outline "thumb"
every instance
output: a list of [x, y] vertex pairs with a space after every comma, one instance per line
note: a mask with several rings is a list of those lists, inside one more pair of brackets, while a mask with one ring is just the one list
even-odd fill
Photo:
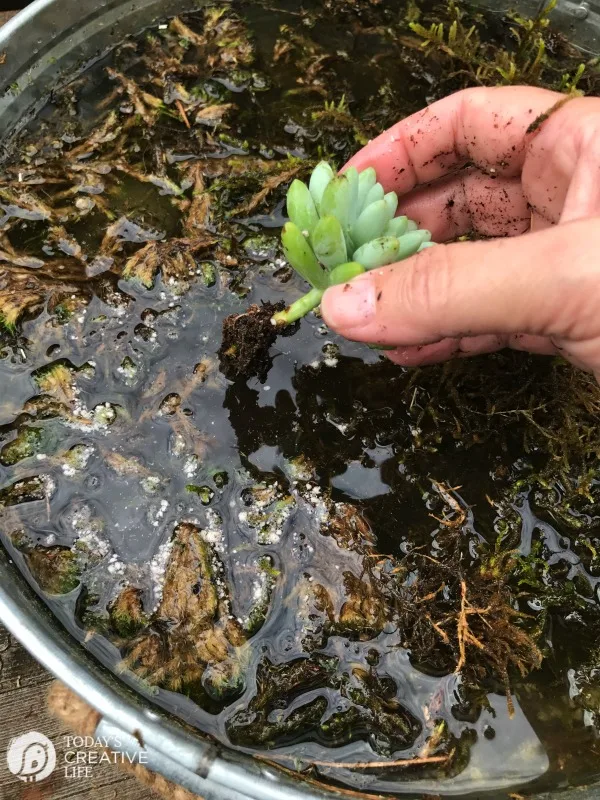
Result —
[[553, 337], [557, 340], [586, 341], [600, 336], [600, 266], [595, 254], [600, 246], [600, 222], [597, 218], [567, 224], [513, 238], [435, 246], [401, 263], [364, 273], [351, 282], [330, 288], [324, 295], [321, 307], [323, 317], [329, 326], [349, 339], [402, 347], [430, 344], [444, 339], [486, 335], [532, 334]]

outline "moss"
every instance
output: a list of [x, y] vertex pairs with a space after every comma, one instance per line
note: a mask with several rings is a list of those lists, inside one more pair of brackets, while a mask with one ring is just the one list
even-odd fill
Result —
[[224, 470], [217, 470], [212, 472], [211, 476], [215, 485], [217, 489], [222, 490], [229, 482], [229, 477], [228, 473]]
[[379, 754], [391, 757], [394, 752], [404, 749], [414, 741], [420, 730], [420, 726], [416, 719], [396, 700], [397, 686], [392, 678], [359, 667], [355, 667], [343, 681], [340, 694], [351, 701], [352, 705], [346, 711], [334, 713], [321, 723], [321, 732], [330, 747], [338, 747], [349, 743], [359, 736], [367, 734], [374, 743], [374, 748]]
[[42, 591], [50, 595], [60, 595], [67, 594], [76, 589], [81, 582], [82, 566], [81, 561], [77, 554], [68, 548], [60, 547], [44, 547], [38, 546], [26, 553], [25, 557], [28, 569]]
[[[222, 566], [215, 553], [194, 525], [183, 523], [174, 530], [171, 553], [165, 575], [161, 601], [145, 627], [124, 647], [124, 665], [150, 684], [186, 693], [204, 706], [210, 707], [210, 697], [220, 696], [225, 701], [235, 685], [241, 688], [246, 638], [239, 624], [231, 618], [228, 597], [221, 587]], [[126, 598], [127, 614], [131, 617], [131, 609], [139, 608], [139, 600], [130, 592]], [[212, 688], [209, 694], [203, 684], [203, 675], [208, 668], [210, 672], [206, 680]]]
[[[332, 101], [325, 101], [324, 108], [311, 112], [311, 119], [318, 129], [320, 137], [324, 139], [328, 136], [335, 137], [346, 134], [355, 146], [363, 147], [369, 142], [370, 138], [369, 132], [361, 122], [351, 114], [344, 95], [338, 102]], [[325, 145], [330, 153], [334, 149], [330, 146]]]
[[52, 487], [42, 476], [33, 476], [16, 482], [0, 490], [0, 509], [25, 503], [47, 500], [52, 492]]
[[117, 370], [120, 375], [122, 375], [127, 385], [131, 386], [136, 383], [139, 373], [139, 367], [131, 357], [126, 356], [121, 363]]
[[276, 256], [279, 249], [279, 242], [277, 238], [265, 235], [247, 237], [243, 243], [244, 250], [253, 260], [258, 262], [273, 261]]
[[94, 373], [94, 368], [88, 363], [77, 369], [70, 361], [60, 360], [32, 372], [32, 378], [41, 393], [48, 395], [66, 406], [73, 406], [79, 390], [76, 384], [76, 376], [91, 377]]
[[124, 639], [130, 639], [141, 631], [147, 624], [148, 620], [147, 615], [144, 613], [141, 596], [141, 591], [135, 587], [131, 586], [126, 586], [119, 594], [114, 601], [108, 607], [110, 624], [118, 636]]
[[215, 267], [212, 263], [208, 262], [202, 262], [199, 266], [204, 284], [209, 288], [215, 285], [217, 278], [217, 273]]
[[42, 452], [43, 448], [44, 436], [43, 428], [24, 426], [20, 428], [16, 437], [13, 441], [5, 445], [0, 452], [0, 462], [5, 466], [12, 466], [23, 460]]
[[382, 631], [389, 617], [389, 608], [377, 586], [370, 582], [359, 579], [351, 573], [347, 572], [342, 575], [346, 599], [339, 612], [339, 619], [335, 627], [341, 635], [368, 640], [372, 638]]
[[211, 698], [221, 704], [225, 702], [231, 702], [242, 694], [246, 685], [246, 675], [251, 661], [251, 651], [247, 644], [236, 648], [235, 653], [224, 661], [210, 664], [204, 672], [202, 679], [203, 688]]
[[209, 505], [214, 497], [214, 491], [210, 487], [205, 485], [199, 486], [190, 484], [186, 486], [186, 490], [197, 495], [200, 499], [203, 505]]
[[12, 335], [16, 333], [18, 324], [27, 316], [34, 316], [41, 310], [44, 293], [36, 279], [4, 272], [4, 275], [0, 272], [0, 330]]
[[279, 570], [275, 569], [273, 560], [268, 556], [263, 556], [257, 560], [258, 573], [255, 581], [257, 597], [254, 604], [249, 613], [248, 618], [244, 626], [244, 631], [248, 637], [255, 635], [261, 628], [265, 622], [271, 605], [273, 592], [280, 574]]
[[80, 444], [74, 446], [65, 452], [62, 457], [63, 467], [63, 472], [68, 475], [71, 471], [80, 472], [85, 470], [89, 460], [94, 451], [94, 447]]
[[[228, 722], [228, 734], [234, 743], [248, 746], [274, 748], [293, 742], [300, 732], [304, 735], [310, 730], [331, 747], [340, 747], [368, 735], [375, 752], [387, 755], [407, 747], [415, 741], [420, 729], [418, 722], [395, 700], [396, 686], [390, 676], [380, 676], [357, 667], [348, 675], [339, 673], [337, 659], [315, 656], [310, 659], [304, 659], [277, 666], [265, 659], [258, 668], [256, 693], [247, 710], [236, 713]], [[329, 689], [339, 692], [340, 697], [350, 701], [347, 710], [325, 714], [328, 705], [325, 696], [319, 695], [293, 710], [289, 708], [295, 696], [312, 688]]]
[[205, 251], [215, 243], [215, 239], [207, 234], [191, 239], [172, 240], [168, 243], [150, 242], [129, 258], [124, 267], [123, 276], [126, 280], [133, 280], [138, 282], [147, 289], [152, 289], [160, 271], [166, 283], [187, 285], [196, 270], [196, 263], [193, 255], [200, 251]]
[[86, 297], [79, 295], [80, 296], [67, 295], [62, 299], [54, 298], [51, 309], [55, 316], [58, 323], [62, 325], [71, 321], [75, 315], [79, 313], [87, 307], [88, 301]]
[[[443, 80], [454, 88], [473, 85], [525, 84], [538, 85], [569, 93], [577, 91], [578, 85], [585, 83], [589, 92], [594, 81], [591, 71], [586, 76], [586, 64], [581, 64], [579, 52], [550, 28], [550, 15], [556, 5], [556, 0], [551, 0], [530, 18], [512, 11], [507, 12], [499, 25], [490, 24], [490, 20], [475, 11], [468, 5], [451, 0], [446, 4], [436, 5], [434, 11], [409, 21], [409, 28], [421, 39], [421, 49], [428, 59], [444, 66], [447, 72]], [[573, 65], [573, 72], [564, 72], [565, 59]]]

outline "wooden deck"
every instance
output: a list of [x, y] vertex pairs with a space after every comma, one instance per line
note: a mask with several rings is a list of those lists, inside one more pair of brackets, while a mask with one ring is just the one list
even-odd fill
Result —
[[[0, 626], [0, 799], [8, 800], [155, 800], [156, 795], [137, 783], [133, 777], [123, 774], [114, 764], [91, 765], [88, 777], [65, 776], [65, 754], [70, 748], [65, 738], [70, 732], [48, 713], [46, 706], [46, 694], [52, 678], [15, 640], [4, 627]], [[57, 754], [57, 766], [52, 776], [39, 783], [25, 784], [12, 775], [8, 769], [5, 756], [10, 739], [33, 730], [45, 734], [54, 743]]]
[[[117, 767], [104, 764], [91, 766], [89, 777], [69, 777], [65, 775], [64, 754], [69, 748], [65, 737], [71, 733], [49, 714], [46, 707], [46, 694], [52, 678], [16, 641], [0, 624], [0, 800], [118, 800], [155, 800], [156, 795], [140, 785], [130, 776], [123, 774]], [[6, 752], [10, 739], [33, 730], [45, 734], [55, 745], [57, 752], [57, 767], [53, 775], [41, 783], [26, 784], [14, 777], [7, 768]], [[0, 25], [4, 24], [16, 12], [4, 11], [0, 13]]]

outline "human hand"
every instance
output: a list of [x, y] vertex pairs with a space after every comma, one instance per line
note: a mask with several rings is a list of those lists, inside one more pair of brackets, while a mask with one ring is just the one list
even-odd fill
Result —
[[410, 366], [434, 363], [455, 356], [463, 357], [508, 347], [543, 354], [559, 354], [600, 377], [600, 98], [574, 98], [530, 86], [468, 89], [448, 97], [402, 121], [366, 146], [348, 163], [360, 170], [372, 165], [386, 191], [395, 190], [400, 196], [400, 209], [441, 243], [471, 231], [498, 238], [487, 241], [457, 243], [430, 248], [403, 262], [363, 274], [351, 282], [327, 289], [320, 308], [328, 325], [351, 340], [397, 346], [385, 354], [398, 364]]

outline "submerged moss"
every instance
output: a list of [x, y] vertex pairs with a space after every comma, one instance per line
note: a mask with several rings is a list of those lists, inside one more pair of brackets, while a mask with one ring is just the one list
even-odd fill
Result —
[[214, 491], [210, 487], [205, 485], [201, 486], [196, 486], [191, 484], [186, 487], [188, 491], [193, 493], [197, 495], [200, 499], [203, 505], [209, 505], [212, 500], [214, 496]]
[[54, 486], [51, 480], [43, 476], [33, 476], [16, 482], [0, 490], [0, 509], [25, 503], [46, 500], [50, 498], [54, 490]]
[[[240, 660], [244, 658], [245, 636], [240, 626], [230, 615], [228, 598], [221, 579], [222, 565], [209, 544], [203, 539], [201, 531], [191, 524], [181, 524], [174, 532], [171, 552], [162, 587], [162, 597], [156, 611], [150, 616], [147, 627], [141, 630], [135, 638], [124, 646], [124, 664], [150, 683], [187, 694], [203, 705], [206, 701], [203, 680], [204, 672], [210, 667], [211, 695], [229, 695], [233, 685], [237, 687], [243, 673]], [[132, 594], [126, 600], [130, 606]]]
[[247, 636], [250, 637], [257, 633], [263, 625], [267, 617], [271, 604], [273, 591], [280, 574], [279, 570], [275, 569], [273, 561], [269, 556], [263, 556], [257, 560], [258, 573], [255, 579], [253, 594], [253, 600], [254, 604], [249, 613], [248, 618], [244, 625], [244, 630]]
[[109, 607], [109, 616], [110, 624], [118, 636], [124, 639], [128, 639], [137, 634], [147, 625], [147, 616], [144, 612], [142, 603], [140, 590], [132, 586], [127, 586], [121, 591], [117, 597]]
[[60, 595], [69, 593], [80, 585], [82, 568], [77, 554], [68, 548], [54, 547], [47, 548], [38, 546], [26, 554], [27, 565], [32, 575], [38, 584], [41, 590], [51, 595]]
[[15, 439], [11, 442], [5, 445], [0, 452], [0, 462], [5, 466], [12, 466], [21, 461], [40, 453], [43, 445], [44, 437], [42, 428], [23, 426], [19, 431]]

